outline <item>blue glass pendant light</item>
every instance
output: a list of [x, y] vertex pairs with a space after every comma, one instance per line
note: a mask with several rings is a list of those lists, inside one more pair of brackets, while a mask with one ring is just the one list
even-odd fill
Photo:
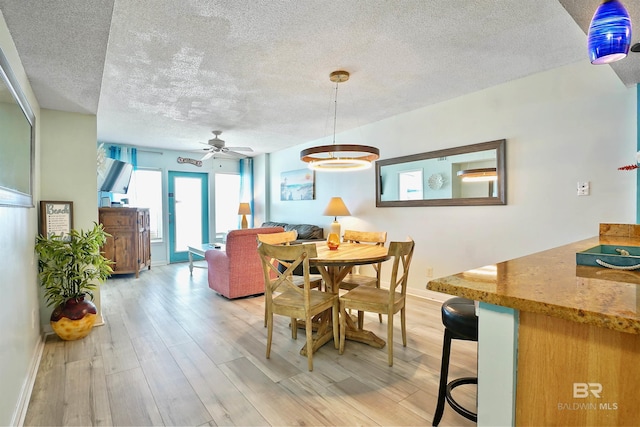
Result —
[[593, 17], [589, 28], [588, 37], [588, 47], [591, 64], [607, 64], [622, 59], [627, 56], [631, 40], [631, 22], [628, 13], [622, 4], [617, 0], [605, 0], [598, 8]]

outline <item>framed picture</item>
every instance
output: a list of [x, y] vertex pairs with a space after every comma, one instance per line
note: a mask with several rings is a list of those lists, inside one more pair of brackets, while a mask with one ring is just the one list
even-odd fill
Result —
[[53, 235], [60, 235], [64, 237], [69, 234], [73, 226], [73, 202], [69, 201], [40, 201], [40, 234], [49, 237]]
[[282, 201], [303, 200], [315, 200], [315, 172], [308, 169], [301, 169], [281, 173], [281, 179], [280, 188]]

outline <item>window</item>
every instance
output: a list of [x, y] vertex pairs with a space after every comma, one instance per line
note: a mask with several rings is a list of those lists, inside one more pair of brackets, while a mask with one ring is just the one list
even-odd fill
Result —
[[158, 169], [138, 169], [133, 172], [127, 195], [118, 195], [122, 199], [128, 199], [129, 205], [134, 207], [149, 208], [150, 214], [150, 234], [151, 240], [159, 241], [163, 239], [162, 202], [162, 172]]

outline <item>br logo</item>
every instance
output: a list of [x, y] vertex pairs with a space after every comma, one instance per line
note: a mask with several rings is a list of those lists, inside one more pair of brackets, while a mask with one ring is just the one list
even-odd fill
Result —
[[590, 394], [597, 398], [601, 398], [600, 394], [603, 388], [600, 383], [573, 383], [573, 398], [587, 398]]

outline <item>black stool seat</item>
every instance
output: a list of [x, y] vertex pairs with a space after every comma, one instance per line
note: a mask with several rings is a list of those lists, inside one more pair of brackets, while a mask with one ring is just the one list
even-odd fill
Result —
[[477, 341], [478, 333], [478, 319], [475, 313], [475, 306], [474, 301], [460, 297], [456, 297], [448, 300], [443, 304], [441, 309], [443, 325], [453, 333], [456, 339], [461, 339]]
[[470, 411], [459, 404], [452, 398], [451, 391], [456, 387], [466, 384], [477, 384], [477, 377], [467, 377], [455, 379], [448, 383], [448, 373], [451, 345], [451, 340], [455, 339], [473, 341], [478, 341], [478, 319], [475, 312], [475, 305], [473, 300], [459, 297], [454, 297], [443, 303], [441, 310], [443, 324], [445, 328], [439, 390], [437, 405], [433, 421], [433, 426], [437, 426], [443, 416], [445, 400], [458, 413], [468, 419], [477, 422], [477, 414]]

